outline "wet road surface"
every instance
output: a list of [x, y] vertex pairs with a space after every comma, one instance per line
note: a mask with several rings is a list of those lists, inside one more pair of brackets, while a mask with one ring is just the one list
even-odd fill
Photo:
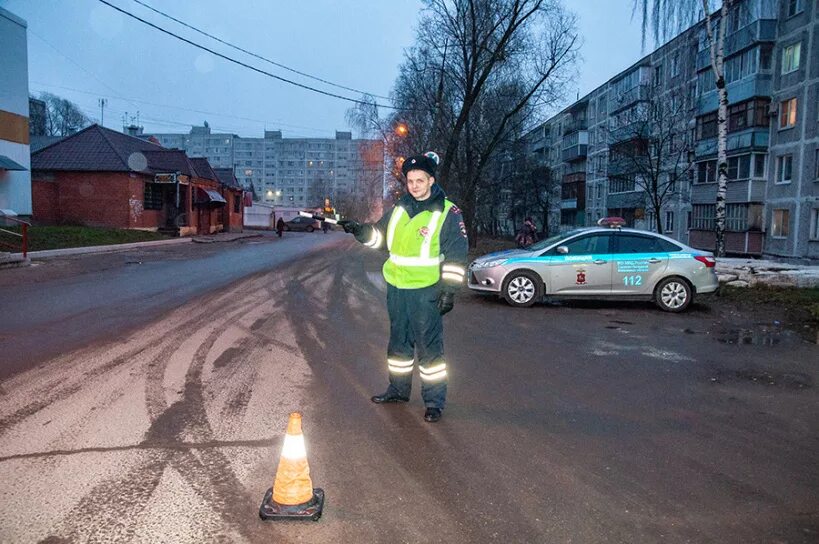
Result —
[[[423, 423], [418, 387], [409, 405], [375, 406], [368, 397], [385, 389], [387, 322], [378, 258], [347, 239], [333, 235], [318, 241], [335, 249], [317, 254], [304, 251], [182, 301], [121, 334], [104, 333], [74, 352], [65, 351], [0, 382], [0, 541], [19, 542], [733, 542], [816, 542], [819, 537], [819, 487], [816, 346], [786, 334], [762, 343], [736, 341], [707, 304], [681, 315], [663, 314], [645, 304], [542, 305], [516, 311], [493, 298], [463, 293], [445, 322], [450, 381], [449, 403], [440, 424]], [[258, 507], [274, 476], [289, 411], [302, 410], [313, 481], [328, 493], [321, 522], [266, 524], [257, 518]], [[240, 253], [247, 262], [280, 242], [208, 249], [209, 255]]]

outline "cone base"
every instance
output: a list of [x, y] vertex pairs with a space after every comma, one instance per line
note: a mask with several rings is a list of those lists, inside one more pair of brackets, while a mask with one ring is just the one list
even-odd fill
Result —
[[265, 495], [259, 511], [259, 515], [262, 520], [269, 521], [292, 519], [306, 519], [318, 521], [322, 514], [325, 494], [323, 490], [319, 488], [313, 488], [313, 496], [311, 500], [298, 505], [283, 505], [276, 502], [272, 499], [273, 491], [270, 487]]

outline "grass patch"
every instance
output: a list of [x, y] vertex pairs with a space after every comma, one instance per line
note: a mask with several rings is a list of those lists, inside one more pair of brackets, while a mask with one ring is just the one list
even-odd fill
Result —
[[733, 303], [739, 308], [754, 312], [766, 309], [778, 308], [784, 310], [789, 325], [793, 328], [800, 328], [810, 330], [814, 335], [819, 329], [819, 288], [793, 288], [773, 287], [761, 285], [744, 288], [721, 285], [720, 290], [720, 298]]
[[[156, 232], [124, 229], [103, 228], [76, 226], [30, 226], [28, 230], [28, 251], [34, 251], [118, 244], [168, 239], [167, 237]], [[0, 240], [18, 245], [20, 239], [0, 232]], [[17, 232], [21, 231], [20, 227], [1, 227], [6, 230]]]

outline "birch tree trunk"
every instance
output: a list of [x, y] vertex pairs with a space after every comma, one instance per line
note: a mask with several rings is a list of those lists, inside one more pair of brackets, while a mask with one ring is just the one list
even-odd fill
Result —
[[717, 119], [717, 192], [715, 206], [715, 255], [722, 258], [725, 254], [726, 193], [727, 189], [727, 123], [728, 101], [727, 88], [724, 76], [724, 58], [725, 36], [730, 0], [723, 0], [720, 11], [720, 23], [716, 39], [711, 24], [712, 20], [708, 7], [708, 0], [703, 0], [703, 11], [708, 14], [706, 26], [710, 48], [711, 65], [715, 78], [719, 101]]

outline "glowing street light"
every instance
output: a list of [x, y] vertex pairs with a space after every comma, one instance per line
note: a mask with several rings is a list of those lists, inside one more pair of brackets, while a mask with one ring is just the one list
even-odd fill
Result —
[[404, 137], [408, 135], [409, 130], [407, 125], [406, 124], [406, 123], [401, 122], [396, 125], [395, 129], [395, 133], [400, 137]]

